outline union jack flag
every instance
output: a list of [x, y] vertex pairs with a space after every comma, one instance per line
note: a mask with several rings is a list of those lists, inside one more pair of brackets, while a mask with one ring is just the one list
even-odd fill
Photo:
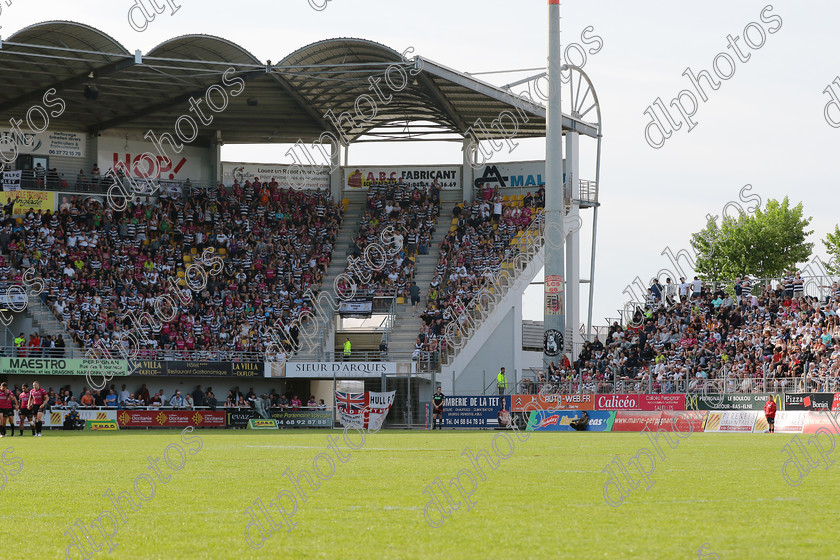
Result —
[[367, 393], [358, 393], [360, 394], [346, 393], [336, 391], [335, 393], [337, 406], [339, 409], [349, 413], [357, 413], [362, 411], [368, 405]]

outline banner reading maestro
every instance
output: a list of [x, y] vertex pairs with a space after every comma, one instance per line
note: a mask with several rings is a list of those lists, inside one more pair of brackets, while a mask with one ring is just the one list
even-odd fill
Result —
[[35, 358], [19, 357], [17, 358], [0, 358], [0, 375], [50, 376], [55, 375], [103, 375], [124, 376], [128, 375], [127, 362], [122, 360], [76, 359], [52, 358]]

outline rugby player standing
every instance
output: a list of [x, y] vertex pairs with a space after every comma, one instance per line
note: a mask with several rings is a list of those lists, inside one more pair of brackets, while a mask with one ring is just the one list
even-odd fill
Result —
[[433, 421], [432, 430], [435, 426], [435, 422], [436, 416], [439, 420], [439, 425], [438, 429], [442, 429], [443, 420], [442, 416], [444, 409], [445, 395], [443, 394], [440, 386], [438, 386], [436, 392], [433, 396], [433, 406], [432, 423]]
[[47, 397], [48, 393], [45, 389], [41, 388], [38, 381], [34, 381], [32, 390], [29, 395], [29, 406], [32, 411], [32, 415], [29, 420], [32, 425], [32, 416], [36, 419], [33, 426], [33, 435], [39, 437], [42, 435], [43, 416], [47, 401]]
[[29, 407], [29, 394], [28, 385], [24, 383], [21, 388], [21, 392], [19, 395], [19, 406], [18, 410], [20, 435], [23, 436], [23, 427], [25, 418], [29, 421], [33, 437], [35, 434], [35, 429], [34, 424], [32, 421], [32, 411]]
[[14, 436], [14, 409], [17, 405], [17, 401], [12, 391], [8, 390], [6, 381], [5, 382], [0, 383], [0, 438], [5, 437], [6, 433], [6, 424], [8, 423], [11, 428], [11, 436]]

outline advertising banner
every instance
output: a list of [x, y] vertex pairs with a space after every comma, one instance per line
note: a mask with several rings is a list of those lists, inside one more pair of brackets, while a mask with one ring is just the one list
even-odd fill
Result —
[[200, 427], [225, 427], [225, 413], [221, 411], [193, 410], [122, 410], [117, 413], [117, 420], [120, 427], [151, 427], [155, 428], [168, 427], [185, 427], [189, 426]]
[[643, 431], [646, 427], [654, 432], [658, 429], [662, 416], [662, 412], [656, 411], [625, 411], [621, 410], [616, 412], [615, 419], [611, 430], [615, 432], [623, 431], [638, 432]]
[[122, 360], [76, 359], [52, 358], [39, 358], [20, 357], [16, 358], [0, 358], [0, 374], [5, 375], [45, 376], [60, 375], [103, 375], [124, 376], [128, 375], [127, 362]]
[[2, 181], [3, 191], [18, 191], [21, 189], [22, 171], [6, 171], [2, 173]]
[[246, 163], [241, 162], [222, 162], [223, 181], [226, 186], [232, 186], [236, 180], [242, 186], [246, 180], [253, 182], [257, 178], [261, 183], [275, 181], [279, 184], [280, 188], [287, 189], [293, 188], [302, 190], [317, 189], [328, 191], [330, 187], [330, 174], [329, 165], [319, 168], [313, 165]]
[[522, 394], [511, 396], [511, 412], [528, 412], [536, 410], [593, 410], [593, 395], [587, 394], [577, 394], [573, 395], [557, 394]]
[[269, 413], [272, 419], [276, 420], [280, 427], [305, 427], [328, 428], [332, 427], [332, 412], [328, 410], [271, 410]]
[[808, 412], [808, 416], [805, 425], [802, 433], [811, 434], [817, 433], [820, 428], [824, 428], [833, 434], [840, 435], [840, 413], [836, 412]]
[[705, 419], [708, 413], [705, 411], [663, 411], [658, 429], [668, 432], [677, 432], [688, 433], [703, 432]]
[[[768, 398], [769, 394], [763, 393], [747, 394], [710, 394], [706, 395], [694, 394], [689, 394], [685, 396], [686, 410], [763, 410], [765, 404]], [[779, 410], [781, 410], [783, 402], [780, 395], [774, 395], [774, 399]]]
[[475, 187], [479, 191], [487, 186], [496, 189], [518, 188], [535, 193], [538, 188], [545, 185], [545, 160], [537, 161], [515, 162], [486, 165], [475, 170]]
[[450, 428], [495, 428], [499, 426], [498, 415], [502, 408], [510, 412], [510, 396], [455, 396], [453, 397], [446, 397], [444, 401], [443, 426]]
[[10, 152], [16, 147], [19, 154], [26, 154], [48, 156], [58, 156], [82, 158], [86, 157], [86, 134], [82, 133], [46, 130], [40, 133], [24, 132], [22, 140], [9, 129], [0, 128], [0, 152]]
[[672, 410], [685, 410], [685, 395], [681, 394], [613, 394], [609, 395], [595, 395], [594, 410], [626, 410], [649, 411]]
[[[276, 421], [280, 427], [319, 428], [332, 428], [332, 412], [328, 410], [312, 410], [306, 409], [294, 410], [268, 409], [271, 420]], [[235, 428], [246, 428], [250, 419], [259, 419], [260, 417], [253, 409], [225, 409], [226, 420], [225, 426]]]
[[[398, 363], [394, 362], [286, 362], [283, 375], [279, 375], [281, 368], [271, 368], [269, 377], [306, 378], [330, 378], [337, 377], [342, 379], [351, 378], [379, 378], [383, 375], [407, 374], [411, 372], [411, 362]], [[272, 365], [278, 366], [281, 364], [273, 363]]]
[[[189, 179], [193, 182], [210, 182], [209, 170], [213, 167], [210, 161], [210, 148], [203, 148], [184, 144], [182, 151], [178, 154], [166, 143], [162, 144], [167, 150], [168, 159], [162, 156], [151, 142], [127, 140], [123, 137], [111, 137], [101, 136], [98, 145], [97, 162], [103, 178], [109, 169], [115, 169], [118, 162], [122, 162], [129, 170], [132, 178], [157, 179], [165, 181], [185, 181]], [[152, 159], [156, 160], [156, 165], [152, 163]], [[159, 171], [156, 176], [153, 171]]]
[[[534, 410], [530, 412], [526, 427], [526, 431], [577, 431], [569, 424], [573, 421], [581, 417], [583, 411], [566, 411]], [[616, 412], [604, 411], [596, 411], [594, 412], [588, 412], [589, 418], [589, 422], [585, 431], [612, 431]]]
[[[710, 411], [705, 426], [705, 432], [738, 433], [753, 433], [759, 414], [757, 411]], [[761, 414], [762, 419], [764, 414]]]
[[215, 362], [193, 361], [174, 361], [138, 360], [133, 362], [136, 369], [131, 375], [140, 377], [155, 376], [173, 377], [184, 376], [227, 377], [264, 377], [264, 362]]
[[367, 190], [372, 182], [394, 182], [401, 181], [410, 188], [421, 187], [425, 184], [431, 186], [436, 180], [441, 190], [453, 190], [461, 188], [461, 166], [447, 166], [439, 165], [419, 166], [351, 167], [343, 168], [345, 186], [353, 190]]
[[775, 416], [775, 426], [774, 431], [778, 433], [802, 433], [808, 419], [809, 411], [778, 411]]
[[270, 429], [274, 430], [278, 429], [278, 425], [276, 420], [270, 419], [256, 418], [258, 419], [250, 419], [248, 422], [248, 429]]
[[37, 212], [39, 209], [43, 213], [47, 210], [54, 212], [56, 209], [56, 193], [48, 191], [13, 190], [0, 192], [0, 205], [6, 205], [10, 200], [14, 200], [13, 215], [23, 215], [27, 213], [30, 208]]
[[836, 399], [836, 393], [785, 393], [784, 398], [784, 410], [789, 411], [806, 411], [810, 410], [817, 411], [828, 411], [833, 410], [833, 405]]
[[[116, 421], [117, 410], [92, 410], [78, 409], [80, 420], [85, 422], [94, 420], [103, 421]], [[43, 425], [46, 427], [62, 427], [66, 416], [71, 411], [52, 409], [43, 415]], [[17, 427], [19, 424], [19, 416], [15, 410], [14, 423]]]
[[85, 423], [85, 429], [91, 431], [119, 431], [119, 426], [115, 420], [86, 420]]

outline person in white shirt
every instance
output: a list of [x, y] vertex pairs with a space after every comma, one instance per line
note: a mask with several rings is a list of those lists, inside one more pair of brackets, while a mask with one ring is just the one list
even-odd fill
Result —
[[179, 390], [177, 390], [170, 400], [170, 405], [174, 408], [183, 408], [185, 403], [184, 399]]
[[687, 298], [689, 294], [689, 288], [691, 287], [691, 283], [686, 282], [686, 278], [682, 277], [680, 279], [679, 292], [680, 298]]
[[123, 385], [121, 390], [118, 394], [118, 403], [122, 405], [128, 398], [129, 400], [130, 394], [126, 389], [126, 385]]
[[701, 295], [702, 287], [702, 282], [697, 275], [695, 276], [693, 282], [691, 283], [692, 289], [692, 297], [698, 297]]

